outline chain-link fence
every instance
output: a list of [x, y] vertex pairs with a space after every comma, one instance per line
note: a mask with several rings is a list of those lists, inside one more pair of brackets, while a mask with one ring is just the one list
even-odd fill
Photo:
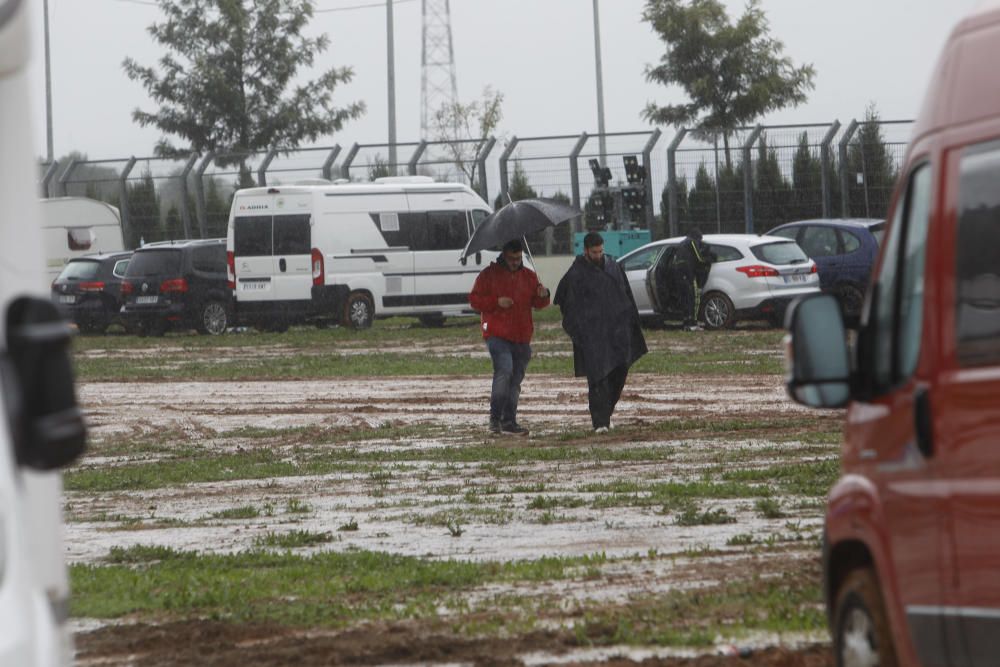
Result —
[[339, 145], [246, 153], [193, 155], [173, 160], [155, 157], [102, 160], [78, 160], [40, 165], [41, 196], [86, 196], [118, 205], [128, 246], [158, 239], [224, 237], [233, 193], [240, 187], [347, 181], [364, 182], [387, 176], [418, 175], [469, 185], [496, 208], [510, 200], [535, 196], [561, 198], [583, 209], [583, 218], [528, 240], [534, 253], [557, 254], [572, 252], [573, 233], [588, 228], [650, 230], [653, 239], [682, 234], [696, 225], [706, 232], [762, 232], [786, 221], [820, 217], [884, 217], [906, 148], [911, 121], [850, 122], [846, 127], [836, 123], [746, 127], [715, 135], [679, 129], [664, 150], [660, 130], [601, 134], [582, 134], [478, 140]]

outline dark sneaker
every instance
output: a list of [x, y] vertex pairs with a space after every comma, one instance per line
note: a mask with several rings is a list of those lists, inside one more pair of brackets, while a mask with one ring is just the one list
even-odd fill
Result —
[[506, 434], [512, 434], [517, 435], [524, 436], [528, 435], [529, 431], [528, 429], [523, 427], [515, 422], [507, 423], [502, 425], [502, 432]]
[[489, 427], [489, 431], [494, 434], [500, 434], [502, 431], [500, 420], [496, 419], [490, 419]]

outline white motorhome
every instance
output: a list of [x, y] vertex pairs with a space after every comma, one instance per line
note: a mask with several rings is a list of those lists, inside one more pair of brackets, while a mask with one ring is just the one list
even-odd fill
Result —
[[47, 269], [51, 280], [55, 278], [69, 259], [87, 254], [104, 253], [124, 250], [121, 220], [119, 209], [105, 202], [83, 197], [60, 197], [40, 200], [42, 205], [42, 225]]
[[83, 447], [83, 421], [73, 395], [70, 361], [67, 353], [68, 331], [47, 295], [39, 206], [32, 193], [36, 186], [32, 179], [36, 151], [32, 144], [31, 115], [25, 100], [31, 99], [26, 71], [29, 51], [28, 2], [0, 0], [0, 147], [0, 234], [5, 241], [0, 248], [0, 435], [0, 661], [0, 665], [23, 667], [64, 667], [72, 663], [71, 638], [67, 623], [69, 589], [62, 538], [61, 477], [54, 469], [69, 462]]
[[227, 243], [230, 285], [234, 291], [239, 320], [267, 328], [282, 329], [290, 322], [312, 319], [333, 320], [355, 328], [367, 328], [377, 316], [416, 315], [427, 325], [439, 324], [445, 317], [473, 314], [467, 299], [478, 273], [490, 259], [479, 255], [462, 264], [458, 259], [475, 226], [491, 212], [489, 206], [468, 186], [418, 177], [387, 177], [371, 183], [346, 183], [260, 187], [236, 191], [229, 219]]

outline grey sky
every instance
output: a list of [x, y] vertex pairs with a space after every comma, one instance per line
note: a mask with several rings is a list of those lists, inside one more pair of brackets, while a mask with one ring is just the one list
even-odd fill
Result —
[[[764, 122], [817, 123], [861, 117], [867, 103], [874, 100], [883, 119], [911, 118], [917, 113], [931, 68], [950, 29], [980, 0], [762, 0], [774, 35], [786, 44], [786, 53], [798, 64], [813, 63], [817, 71], [816, 87], [807, 104], [767, 117]], [[488, 84], [505, 93], [503, 132], [520, 136], [597, 132], [591, 0], [450, 0], [459, 97], [471, 102]], [[139, 0], [50, 0], [55, 154], [78, 150], [95, 159], [150, 155], [160, 133], [134, 125], [129, 114], [136, 107], [154, 110], [140, 85], [125, 78], [120, 64], [127, 55], [151, 66], [160, 55], [144, 28], [162, 17], [156, 6]], [[309, 32], [327, 32], [331, 42], [324, 65], [353, 66], [356, 80], [336, 92], [338, 102], [365, 100], [368, 114], [317, 145], [382, 142], [387, 141], [385, 7], [346, 10], [318, 12]], [[639, 114], [647, 102], [681, 102], [684, 95], [644, 81], [644, 67], [659, 60], [664, 47], [641, 16], [644, 0], [601, 0], [606, 127], [610, 133], [648, 129]], [[395, 0], [398, 141], [415, 141], [420, 131], [420, 0]], [[45, 153], [44, 74], [42, 67], [42, 1], [33, 0], [36, 61], [33, 74], [38, 154]], [[375, 3], [380, 0], [315, 0], [319, 11]], [[742, 10], [743, 1], [725, 0], [732, 14]]]

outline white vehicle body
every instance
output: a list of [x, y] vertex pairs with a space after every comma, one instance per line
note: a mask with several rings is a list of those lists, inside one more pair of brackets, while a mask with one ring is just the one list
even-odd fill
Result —
[[[0, 665], [16, 667], [51, 667], [72, 664], [71, 638], [67, 627], [68, 579], [63, 556], [61, 505], [61, 478], [57, 472], [35, 472], [19, 464], [14, 450], [10, 416], [11, 385], [3, 381], [0, 414], [0, 629]], [[48, 300], [39, 208], [34, 194], [36, 187], [32, 177], [37, 153], [31, 141], [31, 115], [25, 101], [31, 98], [25, 70], [28, 58], [28, 2], [12, 0], [0, 0], [0, 147], [0, 229], [4, 242], [0, 249], [0, 333], [0, 355], [8, 360], [7, 310], [13, 298], [28, 294]]]
[[69, 259], [89, 254], [104, 253], [124, 250], [124, 246], [120, 214], [118, 209], [105, 202], [82, 197], [59, 197], [40, 200], [42, 205], [42, 225], [47, 269], [51, 279], [55, 278]]
[[478, 273], [491, 258], [476, 256], [463, 265], [458, 259], [475, 225], [491, 212], [487, 204], [466, 185], [434, 182], [426, 177], [383, 178], [373, 183], [275, 186], [237, 190], [230, 214], [227, 239], [231, 283], [240, 320], [251, 322], [328, 318], [363, 329], [375, 316], [414, 315], [429, 319], [472, 314], [467, 298]]
[[[710, 328], [726, 328], [741, 320], [766, 319], [777, 324], [789, 302], [797, 296], [819, 291], [819, 279], [815, 263], [804, 254], [794, 241], [774, 237], [745, 234], [706, 234], [702, 239], [717, 257], [710, 270], [702, 292], [699, 318]], [[672, 254], [685, 237], [677, 237], [653, 242], [624, 255], [619, 261], [626, 275], [641, 317], [671, 319], [677, 315], [673, 294], [658, 294], [654, 286], [658, 272], [666, 272]], [[775, 246], [775, 240], [784, 245]]]

